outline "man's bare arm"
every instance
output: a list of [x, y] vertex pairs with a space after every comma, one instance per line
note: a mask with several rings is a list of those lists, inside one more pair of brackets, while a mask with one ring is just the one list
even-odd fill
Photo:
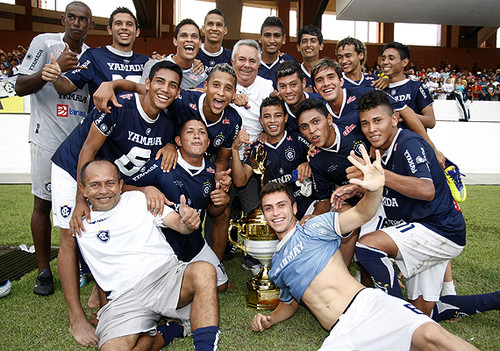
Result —
[[298, 309], [300, 305], [295, 299], [289, 304], [281, 302], [279, 303], [277, 308], [268, 316], [263, 315], [259, 313], [256, 315], [254, 317], [251, 324], [253, 331], [257, 332], [261, 332], [269, 328], [273, 325], [277, 324], [293, 316]]

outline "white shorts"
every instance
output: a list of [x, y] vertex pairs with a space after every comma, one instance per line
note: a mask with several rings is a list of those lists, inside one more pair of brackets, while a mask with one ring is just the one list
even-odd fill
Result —
[[77, 184], [76, 180], [65, 170], [53, 163], [52, 164], [52, 179], [53, 181], [52, 200], [53, 226], [65, 229], [70, 229], [70, 221], [75, 205], [76, 200]]
[[96, 330], [96, 336], [100, 339], [99, 348], [107, 341], [115, 338], [142, 333], [153, 336], [157, 333], [156, 326], [161, 316], [186, 320], [190, 319], [191, 304], [177, 309], [178, 302], [182, 285], [183, 275], [188, 263], [174, 261], [174, 265], [170, 262], [151, 273], [134, 287], [109, 302], [99, 310], [97, 317], [99, 321]]
[[202, 249], [189, 263], [197, 262], [200, 261], [204, 261], [210, 263], [215, 267], [217, 274], [217, 286], [220, 286], [228, 281], [228, 277], [226, 273], [225, 268], [216, 255], [210, 247], [205, 241], [204, 247]]
[[388, 234], [398, 247], [398, 255], [395, 260], [400, 270], [406, 278], [406, 287], [409, 300], [414, 300], [421, 296], [427, 301], [437, 301], [439, 300], [446, 267], [449, 261], [459, 255], [463, 249], [463, 247], [438, 234], [419, 223], [404, 223], [400, 225], [379, 229]]
[[386, 218], [385, 212], [384, 208], [382, 204], [380, 204], [374, 217], [369, 221], [363, 225], [361, 226], [360, 231], [359, 238], [360, 238], [364, 235], [369, 233], [374, 232], [382, 228]]
[[350, 351], [354, 350], [385, 351], [389, 350], [396, 351], [406, 351], [410, 350], [412, 335], [419, 326], [429, 322], [434, 323], [431, 319], [411, 304], [401, 299], [393, 297], [378, 289], [366, 288], [359, 292], [348, 308], [340, 317], [323, 343], [320, 350]]
[[31, 172], [32, 194], [39, 198], [47, 201], [51, 201], [51, 168], [53, 152], [47, 150], [30, 141], [31, 165]]

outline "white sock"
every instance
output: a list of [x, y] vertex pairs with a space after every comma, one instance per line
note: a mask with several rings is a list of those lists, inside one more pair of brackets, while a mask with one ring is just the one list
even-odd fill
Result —
[[441, 295], [442, 296], [452, 295], [456, 295], [456, 294], [454, 282], [453, 280], [448, 282], [446, 281], [444, 281], [442, 286]]

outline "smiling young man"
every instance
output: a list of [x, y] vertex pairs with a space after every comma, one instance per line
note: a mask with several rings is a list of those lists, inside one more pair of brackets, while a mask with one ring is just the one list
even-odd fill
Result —
[[282, 46], [286, 41], [286, 37], [284, 25], [279, 17], [271, 16], [265, 19], [261, 27], [261, 30], [259, 38], [259, 42], [262, 46], [262, 56], [258, 73], [259, 76], [273, 81], [274, 86], [276, 86], [276, 79], [275, 72], [279, 64], [289, 60], [296, 61], [295, 57], [280, 52]]
[[303, 60], [301, 65], [306, 81], [306, 88], [312, 92], [314, 84], [311, 78], [311, 71], [314, 65], [319, 59], [320, 52], [322, 51], [324, 46], [322, 33], [320, 29], [313, 25], [307, 25], [299, 29], [297, 36], [297, 51], [301, 53]]
[[[77, 174], [82, 165], [97, 156], [111, 160], [118, 166], [123, 176], [128, 177], [139, 171], [149, 158], [156, 156], [159, 149], [173, 140], [174, 124], [169, 117], [164, 115], [162, 110], [171, 104], [180, 91], [179, 86], [182, 76], [181, 68], [171, 62], [162, 62], [153, 67], [151, 79], [147, 79], [147, 92], [141, 95], [121, 94], [118, 99], [123, 108], [114, 108], [110, 114], [100, 113], [95, 108], [60, 146], [52, 158], [53, 194], [53, 207], [54, 225], [61, 228], [61, 246], [58, 258], [58, 270], [68, 306], [70, 318], [70, 331], [77, 341], [85, 345], [94, 345], [96, 341], [87, 331], [94, 329], [88, 321], [80, 304], [79, 294], [76, 247], [70, 228], [70, 220], [78, 200], [80, 209], [86, 208], [86, 219], [90, 221], [87, 203], [81, 194], [77, 198]], [[148, 193], [149, 206], [157, 211], [163, 208], [163, 197]], [[74, 220], [73, 228], [80, 230], [83, 225], [81, 217]]]
[[51, 164], [50, 159], [57, 148], [78, 124], [87, 113], [88, 109], [88, 89], [78, 90], [74, 92], [74, 98], [57, 93], [53, 86], [42, 78], [42, 69], [45, 64], [50, 63], [52, 54], [62, 70], [66, 72], [78, 67], [78, 59], [88, 48], [84, 41], [88, 32], [94, 25], [90, 8], [82, 2], [74, 1], [67, 5], [64, 14], [61, 18], [61, 22], [65, 27], [65, 33], [48, 33], [39, 35], [32, 40], [25, 58], [20, 67], [20, 73], [17, 79], [15, 87], [16, 93], [20, 96], [32, 94], [30, 98], [31, 110], [29, 134], [31, 161], [32, 192], [34, 196], [34, 205], [31, 220], [31, 230], [35, 247], [35, 252], [39, 274], [33, 293], [44, 296], [52, 294], [54, 290], [53, 279], [49, 262], [52, 228], [50, 219], [51, 201]]
[[197, 55], [196, 58], [202, 62], [205, 68], [205, 73], [209, 74], [212, 68], [219, 63], [226, 63], [231, 64], [231, 51], [222, 46], [224, 36], [227, 34], [226, 20], [223, 12], [218, 9], [214, 9], [209, 11], [205, 17], [203, 26], [200, 28], [204, 36], [204, 43], [202, 43]]
[[[440, 297], [441, 288], [445, 271], [449, 260], [459, 255], [464, 248], [466, 230], [464, 218], [448, 187], [442, 170], [430, 145], [418, 135], [406, 129], [398, 128], [398, 117], [394, 112], [387, 94], [381, 91], [373, 90], [363, 95], [358, 104], [362, 129], [374, 149], [381, 150], [385, 177], [384, 195], [377, 216], [372, 219], [377, 225], [373, 232], [362, 235], [355, 247], [359, 261], [370, 274], [375, 285], [389, 294], [397, 297], [404, 298], [397, 280], [397, 273], [388, 258], [394, 259], [405, 277], [408, 300], [420, 310], [436, 321], [458, 317], [500, 308], [500, 292], [482, 295], [460, 296], [451, 295]], [[349, 168], [348, 178], [358, 178], [361, 174], [357, 169]]]
[[336, 51], [337, 59], [343, 70], [344, 88], [370, 87], [374, 86], [383, 90], [387, 85], [387, 79], [383, 79], [379, 80], [380, 78], [376, 76], [363, 73], [362, 69], [366, 61], [367, 53], [365, 44], [361, 41], [352, 37], [347, 37], [337, 42]]
[[[161, 160], [151, 160], [145, 164], [142, 170], [125, 182], [130, 185], [143, 187], [152, 185], [159, 189], [168, 199], [177, 199], [183, 194], [189, 206], [197, 210], [201, 218], [204, 218], [205, 212], [216, 218], [225, 212], [229, 201], [229, 197], [215, 177], [215, 165], [205, 157], [205, 153], [210, 144], [208, 133], [204, 120], [194, 115], [185, 119], [179, 126], [178, 134], [175, 139], [178, 149], [177, 167], [166, 174], [161, 169]], [[212, 264], [216, 269], [218, 291], [223, 292], [228, 288], [228, 277], [220, 260], [204, 239], [203, 233], [208, 228], [200, 226], [187, 236], [174, 230], [165, 229], [163, 231], [179, 260], [186, 262], [206, 261]], [[224, 219], [229, 222], [229, 211]], [[174, 206], [178, 208], [179, 204], [176, 202]], [[227, 243], [227, 226], [225, 239]], [[214, 69], [211, 74], [216, 73]]]
[[97, 282], [107, 293], [108, 303], [98, 311], [99, 322], [96, 331], [100, 350], [135, 350], [140, 347], [144, 350], [160, 350], [169, 339], [168, 329], [155, 326], [161, 317], [190, 319], [195, 350], [207, 350], [216, 347], [219, 338], [218, 319], [218, 308], [215, 284], [215, 272], [212, 266], [204, 262], [187, 264], [178, 260], [159, 228], [168, 228], [187, 235], [199, 226], [201, 221], [197, 211], [187, 205], [185, 197], [181, 195], [177, 212], [164, 205], [163, 215], [154, 216], [146, 208], [146, 197], [140, 192], [132, 191], [121, 194], [123, 183], [117, 166], [108, 160], [94, 160], [82, 166], [80, 189], [90, 203], [93, 221], [85, 224], [85, 231], [77, 239], [83, 256], [88, 263]]
[[254, 332], [261, 332], [293, 316], [303, 302], [316, 317], [320, 323], [330, 333], [319, 350], [345, 350], [376, 351], [389, 350], [406, 351], [410, 349], [426, 350], [432, 347], [441, 350], [477, 350], [472, 346], [448, 332], [405, 301], [387, 295], [376, 289], [366, 288], [350, 275], [338, 250], [341, 238], [367, 221], [369, 217], [375, 213], [380, 202], [384, 181], [384, 173], [380, 163], [380, 154], [376, 154], [376, 161], [372, 164], [363, 148], [364, 166], [351, 157], [353, 163], [360, 171], [364, 180], [352, 179], [351, 183], [357, 184], [366, 190], [365, 197], [354, 207], [342, 213], [328, 213], [312, 218], [302, 226], [296, 221], [295, 214], [297, 209], [292, 192], [285, 184], [267, 183], [260, 195], [265, 219], [280, 241], [273, 256], [271, 269], [269, 275], [280, 289], [280, 304], [269, 316], [258, 314], [253, 318], [251, 325]]
[[282, 63], [278, 66], [275, 73], [277, 84], [277, 89], [280, 97], [284, 103], [288, 117], [286, 125], [286, 129], [290, 131], [298, 131], [298, 125], [297, 116], [294, 114], [299, 103], [306, 99], [310, 98], [321, 99], [320, 94], [305, 92], [306, 83], [303, 72], [300, 65], [297, 61], [290, 60]]
[[84, 68], [71, 71], [64, 76], [61, 75], [61, 69], [56, 65], [46, 65], [43, 70], [44, 79], [53, 83], [56, 90], [64, 94], [69, 94], [83, 87], [88, 84], [90, 96], [92, 96], [102, 82], [120, 79], [126, 79], [137, 82], [140, 80], [144, 66], [149, 57], [145, 55], [134, 53], [132, 50], [133, 45], [140, 32], [137, 19], [129, 9], [124, 7], [119, 7], [112, 12], [107, 29], [110, 36], [112, 36], [112, 45], [104, 46], [87, 50], [82, 56], [79, 61]]
[[[289, 132], [285, 130], [287, 115], [282, 101], [277, 97], [268, 97], [261, 103], [261, 115], [260, 120], [268, 140], [264, 143], [257, 141], [251, 145], [251, 153], [255, 151], [259, 146], [263, 146], [267, 156], [264, 176], [266, 182], [290, 183], [293, 193], [298, 204], [298, 211], [297, 218], [302, 219], [315, 199], [315, 193], [312, 188], [312, 183], [309, 193], [296, 184], [297, 179], [300, 183], [311, 177], [311, 170], [307, 160], [307, 155], [309, 148], [309, 144], [298, 132]], [[253, 175], [251, 160], [252, 155], [248, 155], [243, 164], [236, 162], [232, 164], [232, 174], [234, 186], [243, 187]], [[232, 150], [233, 158], [238, 156], [238, 151], [242, 144], [249, 144], [249, 134], [242, 129], [233, 143]]]
[[[192, 89], [198, 87], [206, 80], [207, 76], [205, 72], [198, 74], [193, 69], [193, 65], [201, 44], [201, 33], [197, 24], [191, 19], [187, 18], [178, 23], [175, 28], [174, 33], [173, 43], [176, 48], [176, 54], [171, 54], [164, 59], [177, 64], [183, 69], [183, 78], [181, 88], [184, 89]], [[144, 71], [141, 79], [141, 83], [144, 83], [145, 79], [149, 76], [149, 70], [158, 60], [149, 60], [144, 67]]]
[[[329, 112], [334, 118], [335, 123], [340, 127], [349, 129], [363, 138], [362, 134], [359, 127], [359, 118], [357, 108], [357, 101], [361, 95], [368, 91], [373, 90], [373, 87], [369, 88], [360, 87], [355, 89], [347, 89], [343, 88], [342, 68], [335, 60], [324, 58], [317, 61], [311, 72], [311, 76], [316, 90], [326, 102], [326, 106]], [[391, 97], [394, 108], [399, 114], [407, 128], [422, 136], [434, 149], [439, 158], [440, 162], [444, 165], [445, 158], [442, 153], [437, 150], [427, 134], [425, 129], [415, 112], [402, 101], [397, 101]]]

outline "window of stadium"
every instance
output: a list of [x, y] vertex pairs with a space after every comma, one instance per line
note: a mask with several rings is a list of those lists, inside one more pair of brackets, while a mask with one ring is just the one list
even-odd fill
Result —
[[394, 40], [408, 45], [438, 46], [440, 46], [441, 42], [441, 25], [432, 24], [394, 23]]
[[[115, 9], [120, 6], [124, 6], [130, 9], [134, 13], [136, 13], [134, 3], [133, 5], [133, 0], [110, 0], [106, 1], [98, 0], [84, 0], [85, 3], [91, 8], [93, 16], [108, 18]], [[72, 2], [74, 0], [39, 0], [35, 2], [40, 4], [39, 8], [50, 10], [54, 10], [64, 12], [65, 9], [68, 3]]]
[[341, 20], [337, 20], [335, 14], [324, 14], [322, 17], [322, 31], [324, 39], [331, 40], [340, 40], [348, 36], [354, 37], [364, 42], [377, 43], [377, 22], [357, 21]]

